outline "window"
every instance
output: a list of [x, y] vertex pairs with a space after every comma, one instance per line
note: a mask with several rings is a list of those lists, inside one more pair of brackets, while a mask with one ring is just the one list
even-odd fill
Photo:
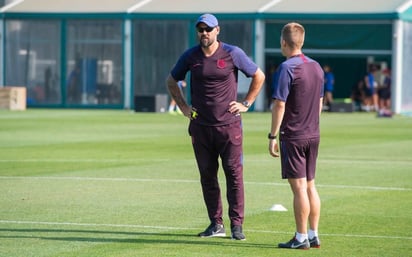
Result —
[[66, 80], [65, 91], [67, 104], [72, 105], [122, 104], [123, 79], [122, 22], [110, 20], [77, 20], [67, 22], [66, 56], [67, 60], [66, 65]]

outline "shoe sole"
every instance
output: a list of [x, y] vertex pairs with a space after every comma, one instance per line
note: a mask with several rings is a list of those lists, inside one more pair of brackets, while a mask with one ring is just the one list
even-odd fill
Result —
[[296, 247], [292, 247], [287, 245], [280, 244], [279, 243], [278, 248], [285, 249], [289, 249], [304, 250], [308, 250], [310, 249], [310, 245], [306, 246], [307, 245], [301, 245]]
[[286, 249], [301, 250], [308, 250], [311, 248], [309, 247], [297, 247], [299, 248], [284, 247], [278, 246], [278, 248], [282, 249]]
[[218, 234], [208, 235], [210, 236], [205, 236], [199, 235], [199, 237], [204, 238], [219, 237], [226, 237], [226, 233], [216, 233]]
[[316, 241], [310, 242], [310, 248], [320, 248], [321, 244], [320, 246], [320, 241], [318, 240], [314, 240]]

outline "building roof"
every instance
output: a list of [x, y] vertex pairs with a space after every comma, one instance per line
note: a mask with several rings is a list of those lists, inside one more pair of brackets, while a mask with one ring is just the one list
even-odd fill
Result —
[[92, 14], [104, 13], [109, 14], [138, 14], [153, 15], [157, 14], [176, 15], [180, 14], [185, 15], [195, 15], [208, 12], [223, 15], [247, 15], [254, 18], [258, 17], [277, 18], [281, 18], [286, 15], [289, 17], [311, 18], [320, 19], [359, 17], [374, 18], [404, 19], [412, 20], [412, 0], [338, 0], [312, 0], [308, 1], [300, 0], [257, 0], [249, 1], [227, 0], [212, 0], [201, 2], [193, 0], [178, 0], [174, 1], [168, 0], [85, 0], [15, 0], [0, 9], [0, 13], [7, 14]]
[[2, 8], [2, 11], [6, 13], [124, 13], [130, 7], [136, 4], [137, 0], [115, 0], [117, 1], [109, 0], [51, 0], [15, 0]]

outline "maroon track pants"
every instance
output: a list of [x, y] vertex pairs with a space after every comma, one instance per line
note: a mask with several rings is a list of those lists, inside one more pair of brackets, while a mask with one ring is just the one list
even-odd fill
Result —
[[243, 174], [242, 125], [241, 120], [231, 124], [216, 127], [199, 125], [191, 122], [189, 126], [189, 133], [192, 138], [192, 143], [199, 171], [204, 200], [207, 208], [209, 218], [213, 223], [223, 224], [221, 192], [218, 180], [219, 156], [221, 159], [222, 165], [226, 179], [227, 199], [229, 207], [228, 213], [230, 218], [231, 226], [236, 225], [242, 225], [244, 218], [244, 193]]

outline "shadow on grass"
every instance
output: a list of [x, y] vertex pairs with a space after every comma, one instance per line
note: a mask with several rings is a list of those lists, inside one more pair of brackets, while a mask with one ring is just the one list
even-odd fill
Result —
[[[65, 241], [80, 242], [103, 243], [129, 243], [160, 244], [177, 244], [200, 245], [230, 246], [243, 247], [276, 248], [272, 245], [255, 243], [249, 243], [246, 241], [231, 240], [230, 237], [216, 238], [199, 238], [197, 235], [191, 234], [155, 232], [137, 232], [115, 231], [88, 230], [58, 229], [8, 229], [0, 228], [0, 232], [9, 232], [14, 234], [12, 235], [0, 235], [0, 238], [17, 239], [35, 239], [46, 240]], [[90, 234], [90, 236], [79, 236], [77, 235], [69, 236], [69, 234]], [[119, 238], [121, 236], [129, 236], [126, 238]], [[112, 235], [118, 235], [119, 237], [115, 237]], [[44, 233], [47, 235], [40, 235]], [[49, 235], [51, 233], [54, 235]]]

